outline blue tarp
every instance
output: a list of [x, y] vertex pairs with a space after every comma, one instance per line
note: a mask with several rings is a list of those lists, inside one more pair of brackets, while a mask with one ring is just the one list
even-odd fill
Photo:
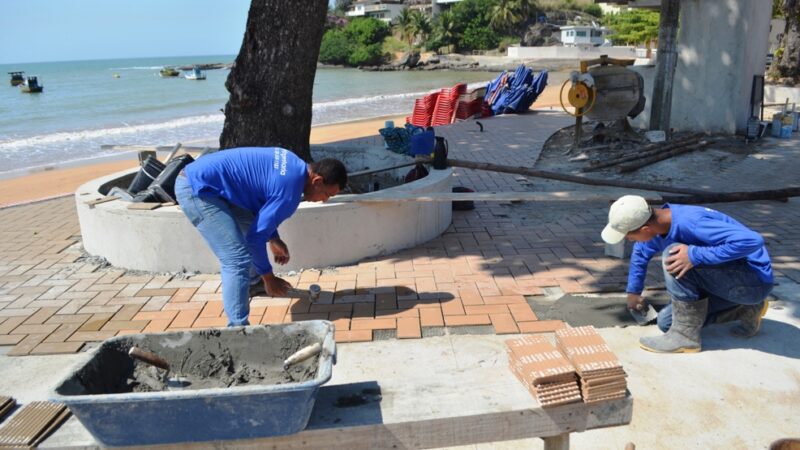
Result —
[[494, 81], [489, 83], [484, 99], [489, 105], [491, 110], [494, 115], [523, 112], [527, 110], [546, 87], [548, 76], [547, 70], [543, 70], [534, 76], [533, 70], [521, 64], [512, 75], [503, 71]]

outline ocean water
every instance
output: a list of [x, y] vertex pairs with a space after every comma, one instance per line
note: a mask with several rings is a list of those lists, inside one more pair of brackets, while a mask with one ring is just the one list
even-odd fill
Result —
[[[12, 71], [25, 71], [27, 75], [37, 75], [45, 91], [40, 94], [23, 94], [6, 79], [0, 83], [0, 176], [9, 176], [18, 172], [118, 154], [119, 151], [99, 149], [104, 144], [172, 145], [179, 142], [189, 146], [192, 142], [218, 139], [224, 120], [221, 110], [229, 98], [224, 86], [229, 70], [206, 70], [207, 79], [202, 81], [188, 80], [182, 77], [162, 78], [157, 74], [164, 65], [178, 66], [205, 63], [226, 63], [234, 61], [234, 54], [200, 57], [154, 58], [0, 65], [0, 75]], [[354, 69], [317, 69], [314, 87], [313, 126], [379, 116], [411, 113], [414, 99], [430, 91], [465, 81], [475, 88], [496, 77], [497, 72], [465, 72], [443, 71], [417, 72], [364, 72]]]

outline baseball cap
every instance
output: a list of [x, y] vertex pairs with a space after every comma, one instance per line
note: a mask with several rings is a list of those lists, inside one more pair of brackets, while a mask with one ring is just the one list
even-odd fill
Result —
[[643, 197], [632, 195], [627, 195], [621, 197], [612, 204], [609, 210], [608, 223], [601, 233], [601, 237], [606, 243], [615, 244], [624, 239], [627, 233], [636, 230], [644, 225], [648, 221], [652, 214], [652, 210]]

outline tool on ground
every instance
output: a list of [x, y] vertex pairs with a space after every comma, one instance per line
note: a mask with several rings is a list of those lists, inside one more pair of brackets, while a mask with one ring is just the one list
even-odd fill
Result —
[[284, 362], [283, 366], [284, 370], [288, 370], [289, 367], [312, 357], [320, 353], [322, 349], [322, 344], [318, 342], [307, 346], [299, 350], [293, 354], [288, 357]]
[[645, 301], [641, 302], [634, 308], [628, 308], [628, 310], [631, 315], [637, 323], [638, 325], [643, 326], [649, 324], [657, 319], [657, 313], [654, 308]]
[[321, 291], [321, 287], [319, 285], [315, 284], [311, 284], [309, 287], [309, 298], [311, 301], [315, 301], [319, 299]]
[[180, 390], [189, 385], [190, 383], [187, 379], [171, 372], [169, 363], [164, 359], [154, 353], [135, 346], [134, 346], [129, 349], [128, 353], [130, 357], [137, 360], [166, 371], [167, 379], [166, 384], [168, 390]]

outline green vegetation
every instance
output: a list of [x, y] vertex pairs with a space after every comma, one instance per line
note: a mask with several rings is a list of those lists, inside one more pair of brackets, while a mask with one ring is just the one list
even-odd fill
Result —
[[353, 20], [342, 28], [334, 28], [327, 30], [321, 42], [319, 59], [321, 63], [332, 64], [340, 64], [353, 66], [368, 65], [375, 65], [383, 63], [386, 58], [382, 48], [384, 40], [390, 33], [388, 26], [382, 21], [371, 18], [361, 18]]
[[605, 15], [602, 20], [602, 24], [612, 29], [615, 32], [609, 36], [614, 45], [640, 44], [645, 42], [649, 39], [657, 39], [658, 35], [659, 23], [660, 16], [658, 12], [638, 9], [633, 9], [617, 14]]

